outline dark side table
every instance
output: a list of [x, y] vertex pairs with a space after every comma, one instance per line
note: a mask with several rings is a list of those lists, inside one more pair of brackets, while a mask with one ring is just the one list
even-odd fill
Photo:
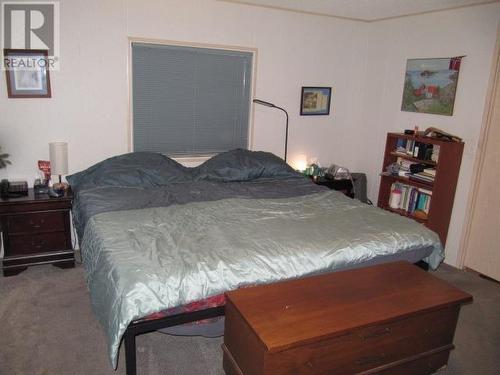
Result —
[[75, 257], [71, 237], [70, 214], [73, 196], [70, 191], [60, 198], [51, 198], [47, 195], [35, 195], [32, 188], [27, 196], [18, 198], [0, 199], [0, 225], [1, 239], [3, 243], [4, 255], [2, 262], [3, 276], [10, 276], [15, 275], [25, 270], [30, 266], [45, 264], [52, 264], [61, 268], [67, 268], [74, 267]]
[[312, 181], [318, 185], [325, 186], [333, 190], [339, 191], [343, 193], [350, 198], [354, 198], [354, 194], [352, 182], [350, 179], [330, 179], [323, 177], [318, 177], [316, 178], [312, 178]]

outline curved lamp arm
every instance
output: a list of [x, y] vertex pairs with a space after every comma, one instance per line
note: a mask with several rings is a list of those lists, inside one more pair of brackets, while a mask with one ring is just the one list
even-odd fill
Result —
[[284, 151], [284, 160], [286, 163], [287, 157], [287, 153], [288, 133], [288, 127], [289, 117], [287, 111], [283, 108], [275, 105], [275, 104], [258, 99], [253, 99], [254, 103], [269, 107], [278, 109], [284, 112], [286, 116], [285, 140]]

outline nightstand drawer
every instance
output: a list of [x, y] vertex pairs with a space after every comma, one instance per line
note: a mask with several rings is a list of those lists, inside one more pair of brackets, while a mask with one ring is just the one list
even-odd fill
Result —
[[15, 215], [9, 215], [7, 218], [7, 226], [9, 234], [32, 233], [38, 233], [64, 231], [65, 229], [65, 222], [68, 211], [55, 211], [53, 212], [48, 212], [30, 213]]
[[11, 235], [9, 238], [9, 244], [6, 248], [6, 256], [15, 255], [41, 253], [41, 252], [52, 251], [65, 250], [69, 249], [66, 233], [64, 232], [55, 232], [51, 233], [45, 233], [33, 235]]

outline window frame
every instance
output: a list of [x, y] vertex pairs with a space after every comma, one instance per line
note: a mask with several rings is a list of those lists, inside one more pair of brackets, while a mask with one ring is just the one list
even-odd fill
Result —
[[[132, 59], [132, 47], [133, 43], [155, 44], [185, 47], [213, 49], [252, 53], [252, 65], [251, 69], [252, 79], [250, 83], [249, 108], [248, 131], [248, 142], [247, 146], [249, 150], [253, 150], [254, 142], [254, 111], [253, 100], [256, 88], [257, 63], [258, 53], [258, 49], [256, 48], [226, 45], [206, 44], [191, 42], [182, 42], [178, 41], [153, 39], [134, 37], [129, 37], [128, 40], [127, 84], [128, 90], [128, 110], [127, 133], [127, 152], [133, 152], [133, 134], [134, 128], [133, 117], [133, 82]], [[197, 166], [210, 158], [216, 154], [208, 154], [206, 155], [197, 155], [177, 157], [171, 157], [175, 160], [186, 166]]]

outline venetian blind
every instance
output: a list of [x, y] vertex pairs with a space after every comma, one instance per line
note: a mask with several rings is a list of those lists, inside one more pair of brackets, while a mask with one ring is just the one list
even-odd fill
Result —
[[132, 43], [133, 113], [133, 141], [134, 151], [150, 151], [159, 152], [172, 156], [199, 156], [217, 153], [236, 148], [248, 148], [250, 91], [252, 60], [252, 53], [214, 49], [139, 43]]

